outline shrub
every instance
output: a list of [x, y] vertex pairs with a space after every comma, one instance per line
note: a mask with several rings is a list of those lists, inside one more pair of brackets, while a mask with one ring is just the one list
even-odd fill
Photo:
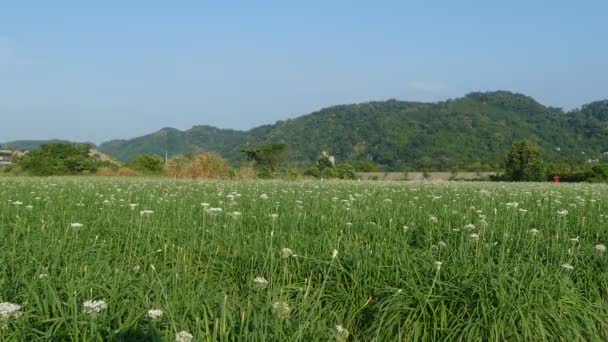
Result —
[[355, 170], [355, 169], [352, 165], [348, 164], [339, 164], [335, 167], [335, 171], [338, 178], [343, 179], [356, 179], [357, 177]]
[[254, 179], [256, 178], [256, 174], [255, 170], [251, 167], [247, 166], [248, 167], [242, 167], [236, 170], [235, 171], [235, 178], [238, 180], [249, 180]]
[[168, 161], [166, 169], [166, 175], [175, 178], [188, 178], [197, 179], [201, 178], [208, 179], [219, 179], [228, 178], [230, 175], [230, 168], [228, 162], [216, 153], [207, 152], [195, 155], [190, 158], [186, 156], [177, 156]]
[[136, 157], [130, 164], [132, 168], [145, 174], [162, 174], [164, 167], [164, 163], [163, 159], [159, 156], [151, 154], [141, 154]]

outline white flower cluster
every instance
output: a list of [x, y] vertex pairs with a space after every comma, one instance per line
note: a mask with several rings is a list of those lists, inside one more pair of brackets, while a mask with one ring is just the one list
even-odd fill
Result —
[[106, 309], [107, 309], [107, 304], [105, 301], [101, 300], [88, 300], [83, 303], [83, 308], [85, 313], [90, 314], [96, 314]]
[[181, 331], [176, 334], [175, 342], [191, 342], [193, 338], [193, 335], [185, 331]]
[[291, 308], [289, 306], [286, 302], [275, 302], [272, 306], [273, 313], [279, 317], [280, 318], [288, 318], [291, 312]]
[[153, 319], [158, 319], [162, 317], [163, 313], [163, 311], [159, 309], [151, 309], [147, 311], [147, 317]]
[[13, 318], [18, 317], [21, 313], [20, 309], [22, 309], [20, 305], [8, 302], [4, 302], [0, 303], [0, 319], [4, 320], [13, 317]]

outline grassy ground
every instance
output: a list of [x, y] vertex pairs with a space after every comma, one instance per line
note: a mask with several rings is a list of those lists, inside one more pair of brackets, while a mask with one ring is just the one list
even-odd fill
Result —
[[[194, 336], [193, 341], [206, 340], [309, 341], [486, 340], [608, 340], [608, 254], [602, 251], [602, 244], [608, 243], [608, 186], [600, 185], [466, 183], [266, 182], [198, 182], [146, 179], [56, 178], [48, 179], [0, 178], [0, 295], [0, 341], [174, 340], [182, 330]], [[159, 309], [163, 316], [150, 318], [148, 310]]]

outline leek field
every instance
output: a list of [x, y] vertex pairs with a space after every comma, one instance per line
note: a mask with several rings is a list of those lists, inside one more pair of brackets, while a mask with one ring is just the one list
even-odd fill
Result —
[[608, 341], [608, 185], [450, 182], [417, 182], [227, 181], [207, 182], [144, 178], [109, 178], [85, 177], [31, 178], [0, 178], [0, 341], [508, 341]]

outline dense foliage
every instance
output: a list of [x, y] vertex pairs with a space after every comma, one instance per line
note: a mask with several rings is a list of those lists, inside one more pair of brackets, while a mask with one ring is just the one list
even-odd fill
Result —
[[63, 178], [0, 178], [0, 251], [0, 341], [188, 341], [176, 337], [192, 335], [195, 341], [608, 341], [608, 237], [606, 207], [608, 200], [608, 184], [463, 183], [283, 182], [269, 181], [235, 182], [201, 182], [151, 179]]
[[44, 143], [39, 148], [30, 151], [22, 156], [18, 161], [18, 166], [24, 171], [32, 175], [37, 176], [66, 175], [70, 174], [74, 175], [86, 173], [93, 173], [104, 163], [100, 160], [90, 156], [90, 146], [85, 144], [59, 143]]
[[130, 164], [133, 169], [148, 175], [155, 175], [162, 174], [164, 170], [164, 160], [160, 156], [152, 154], [141, 154], [136, 157]]
[[259, 176], [265, 178], [274, 176], [279, 169], [280, 164], [285, 156], [285, 149], [287, 148], [287, 144], [283, 143], [270, 143], [250, 148], [242, 149], [241, 151], [246, 157], [249, 162], [253, 163], [253, 166]]
[[543, 149], [545, 161], [572, 160], [579, 163], [588, 159], [596, 159], [608, 150], [608, 100], [590, 103], [577, 110], [566, 112], [558, 108], [546, 107], [529, 97], [504, 91], [484, 93], [472, 93], [462, 98], [434, 103], [405, 102], [393, 100], [331, 107], [311, 114], [246, 131], [224, 130], [206, 126], [197, 126], [184, 132], [173, 129], [164, 129], [154, 134], [130, 140], [113, 141], [100, 145], [100, 150], [122, 160], [130, 160], [140, 153], [176, 154], [203, 149], [218, 152], [236, 166], [247, 159], [240, 153], [241, 149], [268, 143], [287, 142], [286, 161], [288, 165], [308, 165], [315, 161], [320, 151], [326, 150], [336, 157], [336, 161], [362, 165], [367, 162], [381, 165], [386, 171], [437, 170], [445, 171], [456, 169], [477, 171], [494, 170], [504, 167], [504, 158], [514, 142], [526, 139], [532, 140]]
[[541, 157], [542, 152], [539, 146], [532, 142], [528, 141], [521, 141], [513, 144], [512, 148], [507, 157], [506, 164], [506, 175], [510, 181], [544, 181], [546, 177], [545, 174], [545, 169]]

